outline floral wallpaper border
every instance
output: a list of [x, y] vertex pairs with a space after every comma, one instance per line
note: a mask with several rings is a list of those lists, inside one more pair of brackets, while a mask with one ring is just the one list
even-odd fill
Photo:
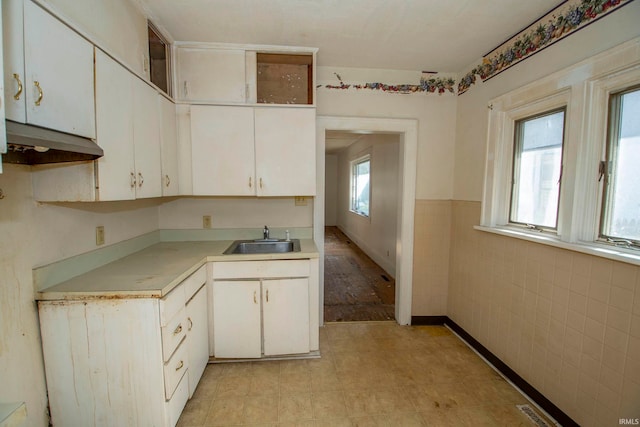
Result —
[[339, 74], [334, 73], [339, 81], [340, 85], [333, 85], [329, 84], [316, 86], [319, 88], [323, 87], [329, 89], [348, 89], [352, 88], [359, 89], [363, 89], [378, 90], [386, 92], [406, 94], [419, 92], [434, 93], [442, 94], [446, 92], [455, 93], [455, 79], [450, 77], [436, 77], [429, 78], [425, 77], [421, 77], [419, 84], [402, 84], [394, 85], [376, 82], [360, 84], [345, 84]]
[[482, 62], [462, 77], [458, 85], [458, 95], [467, 91], [476, 81], [476, 75], [483, 81], [487, 80], [523, 60], [569, 35], [581, 29], [633, 0], [567, 0], [515, 36], [484, 56]]
[[[565, 0], [565, 1], [516, 35], [499, 46], [483, 57], [482, 62], [461, 78], [457, 86], [457, 94], [461, 95], [476, 83], [478, 75], [482, 81], [490, 79], [505, 70], [571, 34], [581, 29], [634, 0]], [[327, 84], [317, 86], [317, 88], [336, 89], [365, 89], [404, 94], [424, 92], [442, 94], [447, 92], [456, 93], [455, 80], [451, 77], [421, 77], [419, 84], [388, 84], [377, 82], [358, 84], [345, 84], [339, 74], [334, 73], [339, 81], [338, 85]]]

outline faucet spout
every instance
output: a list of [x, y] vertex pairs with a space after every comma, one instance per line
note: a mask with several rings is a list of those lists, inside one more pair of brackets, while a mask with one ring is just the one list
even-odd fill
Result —
[[264, 240], [269, 239], [269, 229], [265, 224], [263, 231], [263, 238], [266, 239]]

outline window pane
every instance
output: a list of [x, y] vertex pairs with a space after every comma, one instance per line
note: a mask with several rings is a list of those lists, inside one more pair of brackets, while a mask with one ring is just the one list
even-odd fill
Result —
[[353, 182], [352, 186], [353, 190], [352, 201], [352, 210], [362, 215], [369, 216], [369, 201], [370, 189], [369, 185], [370, 177], [370, 160], [365, 160], [354, 164], [353, 171]]
[[555, 228], [557, 224], [557, 215], [558, 209], [564, 126], [564, 110], [549, 113], [545, 115], [523, 120], [516, 122], [513, 180], [510, 221], [518, 223], [529, 224], [549, 228]]
[[605, 184], [605, 192], [602, 227], [603, 236], [640, 241], [640, 167], [640, 102], [640, 88], [633, 91], [613, 96], [611, 102], [610, 125], [611, 129], [607, 157], [608, 164], [607, 177]]

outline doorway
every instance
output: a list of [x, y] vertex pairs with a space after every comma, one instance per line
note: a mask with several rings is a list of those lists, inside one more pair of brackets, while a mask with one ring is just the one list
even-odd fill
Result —
[[[316, 124], [317, 158], [316, 166], [318, 187], [314, 207], [314, 240], [319, 243], [320, 261], [320, 272], [319, 283], [324, 284], [324, 248], [322, 244], [325, 237], [325, 141], [327, 130], [346, 131], [355, 131], [365, 133], [392, 133], [399, 135], [399, 161], [398, 194], [400, 201], [397, 208], [397, 235], [395, 244], [396, 272], [395, 301], [395, 320], [402, 325], [411, 324], [411, 303], [413, 256], [413, 221], [414, 217], [417, 155], [417, 119], [398, 119], [318, 116]], [[324, 286], [320, 286], [320, 324], [324, 323], [323, 307], [324, 303]]]
[[349, 321], [394, 320], [396, 254], [399, 175], [399, 134], [390, 133], [350, 132], [328, 130], [325, 136], [325, 199], [324, 309], [325, 321]]

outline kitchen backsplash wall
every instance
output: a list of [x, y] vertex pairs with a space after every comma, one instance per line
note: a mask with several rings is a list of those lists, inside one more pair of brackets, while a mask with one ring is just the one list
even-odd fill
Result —
[[260, 198], [197, 197], [199, 198], [181, 198], [161, 205], [159, 209], [159, 224], [161, 229], [203, 229], [203, 216], [210, 215], [212, 220], [212, 228], [218, 229], [237, 228], [261, 228], [265, 225], [276, 228], [312, 227], [313, 213], [313, 197], [304, 197], [305, 206], [296, 206], [294, 197]]

